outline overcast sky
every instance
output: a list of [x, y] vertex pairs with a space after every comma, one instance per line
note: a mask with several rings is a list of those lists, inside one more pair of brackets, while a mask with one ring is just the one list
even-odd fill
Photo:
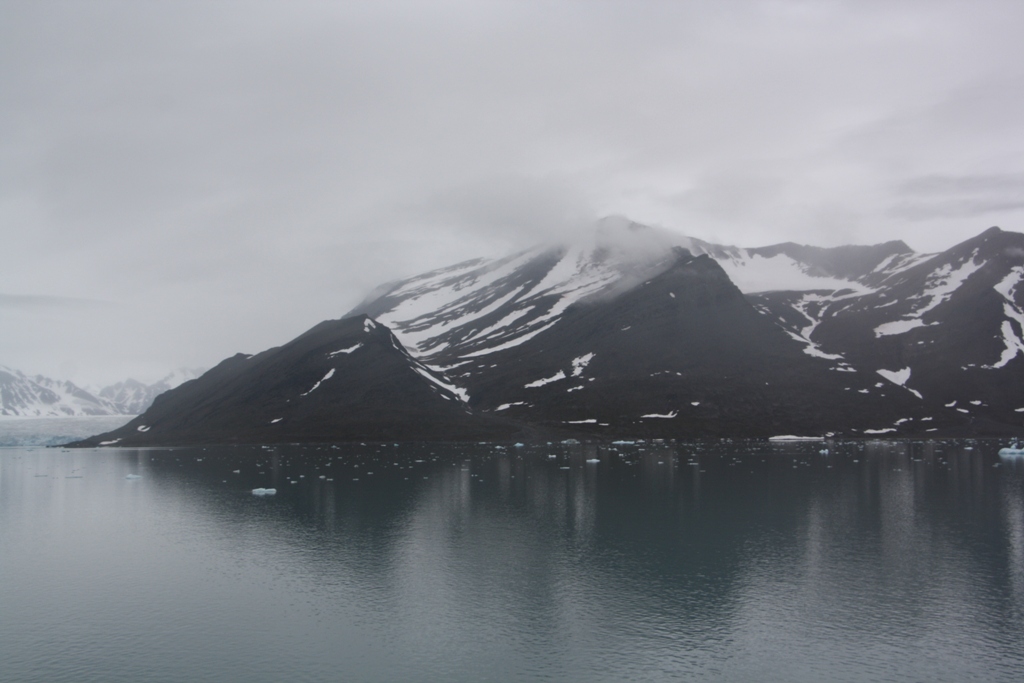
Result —
[[234, 352], [256, 352], [287, 341], [322, 319], [339, 317], [379, 283], [479, 255], [496, 256], [613, 212], [715, 242], [753, 247], [788, 240], [825, 246], [902, 239], [919, 251], [942, 250], [993, 225], [1024, 232], [1024, 4], [1018, 0], [830, 0], [402, 2], [24, 1], [0, 0], [0, 365], [96, 384], [132, 376], [151, 382], [177, 366], [210, 366]]

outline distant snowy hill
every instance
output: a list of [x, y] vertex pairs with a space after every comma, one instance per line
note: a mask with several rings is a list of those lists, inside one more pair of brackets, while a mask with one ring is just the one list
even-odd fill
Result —
[[[334, 334], [322, 343], [338, 347], [330, 354], [299, 344], [322, 325], [283, 347], [259, 355], [260, 362], [231, 361], [238, 378], [210, 374], [164, 396], [140, 420], [112, 433], [120, 444], [254, 440], [378, 439], [401, 432], [409, 438], [442, 438], [425, 421], [430, 411], [372, 398], [373, 364], [357, 363], [366, 342], [352, 335], [361, 324], [388, 331], [391, 367], [445, 389], [441, 402], [459, 406], [465, 417], [445, 421], [447, 438], [476, 438], [483, 434], [697, 437], [704, 436], [841, 435], [845, 436], [1024, 433], [1024, 262], [1024, 235], [993, 229], [939, 254], [916, 254], [900, 240], [877, 245], [822, 248], [788, 243], [755, 249], [718, 245], [612, 217], [570, 244], [541, 246], [500, 259], [470, 261], [382, 286], [343, 319], [322, 324]], [[363, 423], [337, 408], [362, 406]], [[302, 354], [322, 354], [316, 364]]]
[[201, 375], [203, 370], [183, 368], [177, 370], [155, 383], [149, 385], [130, 379], [105, 387], [98, 392], [99, 396], [115, 404], [123, 414], [139, 414], [146, 410], [152, 403], [155, 397]]
[[0, 416], [13, 417], [70, 417], [116, 415], [120, 413], [118, 406], [107, 400], [94, 395], [70, 382], [54, 380], [40, 375], [29, 377], [17, 370], [0, 366]]
[[55, 380], [41, 375], [29, 376], [15, 369], [0, 366], [0, 417], [73, 417], [127, 415], [139, 414], [148, 408], [156, 396], [202, 374], [201, 370], [187, 369], [178, 370], [156, 383], [148, 385], [130, 379], [104, 388], [97, 392], [91, 392], [68, 381]]

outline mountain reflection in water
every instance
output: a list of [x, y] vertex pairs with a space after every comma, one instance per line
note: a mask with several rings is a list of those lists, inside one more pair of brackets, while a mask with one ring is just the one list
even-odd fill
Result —
[[[715, 443], [511, 446], [430, 444], [90, 451], [0, 449], [0, 680], [238, 680], [595, 681], [693, 679], [719, 681], [1018, 680], [1024, 655], [1024, 460], [999, 459], [997, 442]], [[276, 497], [252, 496], [256, 487], [275, 487]]]

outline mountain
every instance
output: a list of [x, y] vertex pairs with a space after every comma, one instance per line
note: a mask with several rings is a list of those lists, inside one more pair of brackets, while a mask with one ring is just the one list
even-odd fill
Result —
[[135, 415], [140, 414], [147, 409], [158, 395], [175, 388], [187, 381], [194, 379], [202, 375], [203, 371], [199, 369], [182, 368], [173, 372], [155, 383], [147, 385], [133, 379], [129, 379], [103, 388], [98, 393], [99, 397], [107, 400], [116, 405], [121, 413]]
[[53, 379], [40, 375], [28, 376], [17, 370], [0, 366], [0, 416], [11, 417], [66, 417], [140, 414], [150, 406], [156, 396], [202, 374], [199, 369], [179, 369], [154, 384], [146, 385], [132, 379], [108, 386], [98, 391], [90, 391], [67, 381]]
[[116, 415], [120, 413], [118, 406], [106, 399], [96, 396], [68, 381], [55, 380], [39, 375], [30, 377], [17, 370], [0, 366], [0, 417], [62, 417]]
[[[669, 437], [807, 435], [960, 435], [1024, 433], [1024, 295], [1016, 288], [1024, 274], [1024, 235], [993, 229], [939, 254], [917, 254], [900, 240], [877, 245], [822, 248], [788, 243], [753, 249], [714, 244], [611, 217], [569, 244], [540, 246], [501, 259], [469, 261], [382, 286], [341, 320], [322, 323], [323, 345], [310, 345], [307, 335], [246, 362], [236, 359], [157, 400], [136, 426], [101, 439], [125, 444], [230, 441], [462, 438], [501, 434]], [[359, 353], [331, 366], [325, 348], [355, 346], [359, 325], [373, 325], [387, 360], [352, 364]], [[435, 386], [432, 400], [380, 401], [363, 390], [379, 376]], [[330, 406], [299, 399], [317, 379], [331, 389]], [[402, 396], [422, 396], [421, 389], [390, 383]]]
[[410, 356], [388, 329], [364, 315], [341, 320], [325, 321], [289, 343], [251, 357], [242, 353], [227, 359], [197, 379], [159, 396], [145, 413], [118, 430], [73, 444], [139, 446], [173, 443], [260, 443], [345, 440], [352, 438], [382, 440], [420, 440], [443, 439], [453, 435], [465, 439], [509, 438], [522, 430], [506, 420], [476, 414], [466, 403], [464, 392]]
[[1024, 308], [1024, 288], [1017, 288], [1024, 274], [1024, 235], [993, 228], [942, 253], [917, 260], [877, 281], [872, 290], [856, 297], [837, 293], [776, 293], [759, 295], [757, 303], [779, 318], [791, 333], [805, 338], [824, 354], [835, 354], [850, 366], [884, 378], [976, 421], [1021, 425], [1024, 411]]

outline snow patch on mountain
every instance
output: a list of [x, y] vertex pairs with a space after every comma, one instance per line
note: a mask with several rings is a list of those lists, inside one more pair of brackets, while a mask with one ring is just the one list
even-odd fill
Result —
[[341, 349], [327, 353], [328, 357], [333, 357], [340, 354], [350, 354], [362, 347], [363, 345], [362, 343], [358, 343], [348, 348]]
[[980, 270], [985, 262], [977, 260], [977, 249], [975, 252], [958, 267], [954, 269], [953, 264], [946, 264], [939, 268], [930, 275], [927, 281], [925, 290], [914, 299], [930, 299], [926, 304], [914, 310], [913, 316], [919, 318], [935, 308], [948, 299], [971, 275]]
[[302, 396], [307, 396], [318, 388], [325, 381], [329, 379], [334, 376], [335, 372], [335, 368], [331, 368], [324, 376], [321, 380], [317, 381], [309, 390], [299, 395]]
[[813, 275], [808, 267], [783, 254], [766, 257], [759, 254], [751, 254], [747, 249], [739, 249], [737, 255], [729, 258], [718, 258], [719, 263], [737, 287], [744, 293], [754, 293], [771, 291], [852, 290], [858, 294], [870, 293], [874, 290], [856, 281], [832, 277]]
[[[1004, 367], [1017, 356], [1019, 352], [1024, 352], [1024, 312], [1016, 303], [1016, 288], [1024, 275], [1024, 267], [1016, 266], [998, 283], [993, 288], [1006, 300], [1003, 305], [1003, 309], [1006, 319], [1002, 321], [1000, 330], [1004, 346], [999, 360], [995, 364], [982, 366], [987, 369], [998, 369]], [[1018, 323], [1016, 329], [1012, 322]]]
[[536, 388], [567, 378], [563, 370], [559, 370], [556, 374], [550, 377], [531, 382], [524, 385], [525, 388]]
[[913, 318], [909, 319], [903, 319], [884, 323], [876, 327], [874, 331], [876, 338], [901, 334], [905, 333], [913, 329], [926, 326], [924, 322], [918, 318]]
[[587, 353], [587, 354], [574, 358], [571, 362], [573, 368], [572, 375], [573, 377], [577, 377], [581, 376], [586, 367], [595, 356], [595, 353]]
[[893, 371], [882, 369], [877, 370], [877, 373], [891, 382], [900, 386], [904, 386], [906, 382], [911, 377], [911, 368], [907, 367], [900, 370]]

